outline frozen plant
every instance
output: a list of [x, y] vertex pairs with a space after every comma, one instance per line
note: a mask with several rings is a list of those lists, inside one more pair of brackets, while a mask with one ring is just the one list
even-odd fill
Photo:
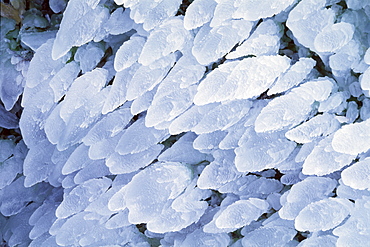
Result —
[[370, 2], [351, 0], [183, 0], [52, 0], [24, 1], [1, 1], [1, 21], [0, 122], [0, 234], [2, 246], [190, 246], [246, 247], [251, 246], [367, 246], [370, 241], [370, 44], [369, 38]]

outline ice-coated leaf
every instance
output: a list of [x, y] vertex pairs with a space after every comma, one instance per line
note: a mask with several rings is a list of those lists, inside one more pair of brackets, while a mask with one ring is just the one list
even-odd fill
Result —
[[[101, 117], [101, 113], [104, 102], [109, 92], [109, 86], [91, 97], [90, 100], [80, 107], [75, 110], [70, 114], [68, 115], [69, 119], [65, 123], [65, 129], [58, 130], [60, 138], [57, 143], [58, 150], [62, 151], [75, 144], [82, 142], [82, 138], [86, 135], [96, 121]], [[63, 103], [62, 103], [61, 112], [63, 108]]]
[[356, 200], [354, 209], [351, 210], [351, 215], [347, 221], [342, 225], [333, 230], [333, 234], [339, 237], [337, 241], [337, 246], [348, 246], [353, 245], [360, 246], [364, 246], [368, 245], [370, 238], [369, 229], [370, 231], [370, 207], [368, 206], [370, 201], [370, 196], [364, 196]]
[[[85, 218], [88, 213], [82, 212], [71, 217], [67, 219], [67, 220], [56, 233], [56, 240], [57, 245], [62, 246], [74, 246], [72, 245], [81, 246], [116, 246], [113, 244], [125, 244], [127, 243], [124, 239], [117, 230], [113, 230], [107, 229], [101, 224], [96, 220], [86, 220]], [[126, 234], [131, 234], [132, 242], [135, 242], [133, 233], [131, 233], [134, 229], [125, 228]]]
[[260, 56], [258, 57], [246, 58], [237, 65], [235, 67], [227, 78], [226, 82], [218, 89], [219, 92], [223, 91], [223, 95], [217, 100], [220, 101], [238, 99], [249, 99], [258, 96], [268, 89], [274, 82], [276, 78], [286, 71], [290, 65], [290, 60], [288, 57], [280, 56]]
[[343, 170], [341, 174], [342, 179], [344, 184], [358, 190], [366, 190], [364, 189], [370, 190], [370, 158], [366, 158], [366, 159], [356, 163], [349, 167]]
[[139, 97], [145, 93], [145, 92], [150, 91], [163, 80], [176, 61], [176, 56], [175, 52], [161, 58], [155, 62], [147, 66], [142, 66], [137, 69], [133, 75], [131, 80], [127, 82], [127, 91], [126, 100], [133, 100]]
[[17, 214], [21, 217], [22, 214], [20, 212], [27, 209], [28, 204], [33, 201], [36, 202], [44, 200], [46, 194], [50, 193], [50, 186], [45, 183], [41, 183], [37, 185], [30, 187], [25, 187], [24, 185], [25, 177], [23, 176], [18, 178], [13, 182], [9, 185], [3, 188], [0, 192], [0, 213], [4, 216], [8, 216], [17, 215]]
[[361, 87], [363, 90], [370, 90], [370, 66], [360, 77], [360, 81]]
[[309, 74], [312, 70], [316, 63], [312, 58], [306, 58], [304, 57], [299, 59], [299, 61], [294, 64], [281, 76], [277, 79], [273, 86], [269, 89], [268, 94], [269, 95], [271, 95], [279, 93], [286, 91], [302, 82]]
[[126, 99], [127, 89], [127, 85], [131, 80], [136, 71], [141, 67], [137, 62], [130, 67], [119, 72], [117, 72], [113, 81], [113, 84], [104, 104], [102, 111], [103, 114], [107, 114], [126, 102], [127, 98]]
[[13, 129], [18, 128], [18, 124], [19, 120], [15, 115], [5, 109], [4, 106], [0, 105], [0, 128]]
[[[283, 219], [292, 220], [296, 218], [301, 210], [305, 207], [312, 202], [318, 201], [327, 197], [334, 189], [337, 185], [337, 181], [330, 178], [322, 177], [307, 177], [302, 181], [298, 183], [293, 185], [291, 189], [285, 197], [285, 194], [281, 197], [282, 207], [279, 211], [279, 216]], [[283, 200], [284, 196], [286, 199], [285, 203]]]
[[152, 221], [161, 216], [162, 211], [168, 199], [173, 199], [183, 192], [186, 186], [190, 184], [192, 178], [192, 174], [189, 167], [180, 163], [170, 162], [163, 162], [152, 165], [135, 175], [130, 182], [113, 196], [109, 203], [110, 203], [109, 208], [112, 210], [118, 209], [115, 201], [119, 198], [123, 198], [125, 206], [129, 209], [129, 223], [134, 224], [147, 223]]
[[106, 82], [108, 71], [104, 69], [98, 68], [92, 71], [85, 74], [79, 77], [75, 80], [70, 88], [67, 93], [64, 100], [61, 104], [60, 115], [62, 119], [66, 122], [68, 122], [72, 113], [76, 111], [77, 109], [82, 108], [86, 105], [88, 101], [102, 89]]
[[268, 168], [274, 168], [275, 165], [287, 159], [291, 152], [296, 148], [296, 144], [284, 138], [283, 139], [284, 133], [280, 132], [277, 132], [269, 134], [257, 133], [251, 128], [246, 130], [246, 131], [239, 141], [239, 147], [235, 149], [236, 156], [235, 159], [235, 164], [237, 168], [240, 172], [252, 172], [261, 171]]
[[340, 128], [340, 122], [331, 114], [324, 113], [323, 115], [318, 115], [312, 118], [306, 122], [286, 132], [285, 135], [288, 139], [294, 141], [298, 143], [307, 143], [317, 139], [318, 138], [323, 136], [324, 137], [329, 135], [333, 133]]
[[79, 72], [80, 72], [80, 68], [79, 64], [74, 61], [72, 61], [64, 66], [63, 68], [58, 71], [55, 75], [49, 82], [50, 87], [53, 89], [54, 95], [54, 101], [57, 102], [63, 97], [73, 82], [77, 77]]
[[117, 152], [122, 155], [129, 154], [137, 153], [143, 151], [160, 142], [169, 137], [168, 130], [158, 130], [152, 127], [149, 128], [145, 126], [143, 117], [131, 125], [123, 134], [115, 150]]
[[64, 164], [64, 165], [61, 171], [63, 175], [67, 175], [76, 171], [86, 166], [87, 166], [93, 162], [93, 160], [89, 159], [88, 154], [89, 147], [83, 144], [80, 144], [79, 146], [75, 148]]
[[323, 247], [336, 247], [337, 238], [335, 236], [331, 235], [325, 235], [321, 236], [317, 236], [319, 237], [313, 236], [308, 238], [299, 243], [298, 247], [312, 247], [316, 246]]
[[256, 197], [261, 198], [266, 198], [270, 194], [279, 192], [283, 189], [283, 185], [278, 181], [274, 179], [267, 179], [263, 177], [259, 178], [253, 175], [249, 175], [247, 176], [243, 176], [224, 185], [218, 189], [219, 192], [224, 193], [232, 193], [236, 195], [240, 196], [244, 198]]
[[351, 163], [356, 157], [355, 155], [345, 154], [336, 152], [332, 147], [332, 141], [333, 135], [331, 135], [322, 140], [315, 146], [313, 150], [308, 156], [304, 162], [303, 165], [302, 173], [308, 175], [314, 175], [321, 176], [329, 174], [338, 170]]
[[295, 219], [295, 228], [299, 231], [309, 231], [313, 232], [330, 230], [340, 224], [348, 215], [352, 207], [352, 203], [348, 200], [340, 198], [329, 198], [314, 202], [310, 204], [303, 208]]
[[151, 32], [146, 43], [145, 43], [141, 53], [138, 60], [142, 65], [147, 66], [161, 58], [166, 56], [178, 50], [182, 50], [187, 43], [192, 39], [192, 37], [189, 31], [184, 29], [183, 24], [183, 19], [179, 17], [174, 17], [167, 20], [158, 27]]
[[98, 64], [104, 55], [105, 46], [101, 43], [89, 42], [89, 43], [78, 48], [74, 56], [74, 61], [79, 62], [82, 73], [85, 73], [94, 69]]
[[66, 218], [79, 212], [83, 210], [88, 206], [90, 202], [94, 200], [106, 191], [111, 184], [111, 180], [107, 178], [103, 178], [99, 179], [93, 179], [86, 182], [76, 187], [70, 192], [66, 195], [65, 195], [63, 200], [61, 204], [57, 208], [55, 213], [58, 218]]
[[197, 229], [191, 233], [187, 234], [185, 238], [182, 242], [176, 241], [174, 247], [191, 247], [195, 246], [214, 247], [221, 247], [228, 246], [230, 239], [229, 235], [225, 233], [215, 234], [210, 233], [206, 233], [201, 229]]
[[111, 138], [122, 132], [133, 116], [128, 108], [123, 107], [113, 112], [108, 114], [93, 126], [83, 139], [83, 142], [88, 146], [92, 146], [99, 142], [103, 141], [103, 140]]
[[198, 124], [201, 120], [204, 114], [208, 112], [212, 109], [218, 105], [219, 104], [207, 104], [209, 105], [199, 106], [195, 105], [191, 107], [172, 122], [169, 127], [169, 133], [172, 135], [181, 134], [179, 133], [185, 132], [190, 130]]
[[204, 115], [200, 122], [196, 126], [191, 129], [193, 131], [197, 134], [209, 133], [218, 130], [224, 130], [233, 125], [237, 122], [248, 113], [251, 106], [252, 106], [252, 102], [248, 100], [233, 100], [235, 101], [226, 102], [216, 107]]
[[202, 189], [213, 189], [217, 190], [221, 187], [229, 182], [233, 181], [242, 176], [244, 173], [239, 172], [234, 165], [231, 165], [235, 157], [235, 153], [231, 150], [218, 150], [213, 153], [214, 157], [215, 155], [215, 160], [205, 167], [201, 173], [199, 177], [197, 182], [197, 186]]
[[213, 150], [217, 149], [220, 143], [225, 137], [227, 133], [227, 132], [219, 130], [209, 133], [205, 133], [201, 134], [194, 140], [193, 147], [196, 149], [206, 153], [212, 150]]
[[147, 40], [143, 37], [139, 36], [132, 36], [129, 40], [123, 43], [117, 51], [115, 56], [114, 63], [114, 69], [118, 72], [128, 68], [133, 65], [137, 61], [146, 41]]
[[335, 52], [341, 48], [345, 45], [352, 39], [355, 29], [353, 25], [349, 23], [344, 22], [340, 22], [332, 25], [329, 25], [322, 30], [316, 37], [314, 41], [314, 45], [315, 49], [319, 52]]
[[251, 198], [247, 200], [240, 200], [226, 207], [221, 213], [215, 220], [216, 226], [221, 229], [226, 228], [228, 232], [230, 232], [249, 224], [253, 221], [258, 219], [263, 213], [267, 212], [269, 205], [266, 201], [256, 198]]
[[54, 165], [51, 160], [51, 156], [56, 146], [52, 144], [46, 139], [37, 144], [37, 145], [31, 148], [26, 157], [24, 161], [23, 168], [23, 172], [26, 177], [25, 180], [25, 187], [29, 187], [39, 182], [46, 180], [54, 168]]
[[130, 17], [130, 11], [129, 9], [117, 8], [117, 9], [113, 11], [108, 20], [104, 25], [104, 28], [109, 34], [116, 35], [122, 34], [131, 30], [133, 26], [133, 21]]
[[229, 75], [233, 70], [241, 61], [235, 60], [237, 61], [227, 62], [221, 65], [207, 74], [207, 75], [200, 83], [197, 89], [197, 93], [194, 98], [194, 103], [197, 105], [204, 105], [216, 102], [220, 102], [220, 98], [224, 97], [225, 91], [231, 89], [226, 87], [228, 85], [224, 85]]
[[213, 13], [216, 7], [217, 3], [213, 0], [194, 0], [189, 6], [186, 11], [184, 19], [184, 26], [187, 30], [191, 30], [200, 27], [204, 24], [210, 21], [213, 16]]
[[158, 158], [159, 162], [160, 161], [183, 162], [189, 164], [196, 164], [201, 162], [202, 161], [207, 160], [207, 155], [202, 153], [197, 150], [196, 151], [193, 147], [193, 142], [196, 138], [197, 137], [194, 133], [190, 132], [188, 132], [177, 141], [168, 149], [165, 150]]
[[234, 6], [238, 8], [232, 15], [233, 18], [242, 18], [249, 21], [255, 21], [264, 18], [270, 17], [279, 13], [286, 9], [296, 1], [294, 0], [286, 0], [278, 1], [270, 0], [264, 1], [246, 0], [235, 1]]
[[204, 213], [208, 206], [204, 199], [210, 196], [211, 192], [207, 190], [201, 190], [198, 188], [194, 188], [195, 180], [194, 180], [181, 195], [175, 199], [173, 201], [170, 206], [165, 206], [160, 217], [157, 217], [151, 221], [147, 223], [148, 230], [154, 232], [159, 233], [163, 233], [173, 231], [178, 231], [190, 225], [195, 222], [197, 222]]
[[136, 115], [142, 112], [147, 111], [150, 106], [151, 106], [153, 99], [158, 87], [157, 86], [152, 89], [153, 90], [147, 91], [145, 93], [134, 100], [131, 105], [131, 113], [134, 115]]
[[257, 56], [264, 55], [277, 55], [279, 50], [280, 44], [280, 38], [282, 35], [282, 27], [275, 22], [271, 19], [264, 21], [258, 25], [256, 29], [247, 40], [244, 41], [241, 45], [237, 47], [235, 51], [230, 52], [226, 57], [228, 59], [233, 59], [249, 55], [253, 55]]
[[203, 65], [207, 65], [211, 63], [216, 61], [227, 53], [239, 42], [243, 40], [248, 37], [251, 30], [253, 26], [253, 23], [242, 19], [236, 20], [230, 20], [225, 21], [222, 25], [212, 28], [207, 24], [202, 26], [196, 36], [194, 40], [194, 45], [192, 49], [192, 53], [199, 63]]
[[176, 14], [180, 6], [181, 2], [181, 0], [161, 0], [158, 5], [148, 11], [146, 14], [143, 25], [144, 30], [148, 31], [153, 29], [168, 19]]
[[285, 226], [276, 226], [272, 227], [265, 227], [259, 228], [248, 233], [242, 239], [242, 247], [253, 246], [288, 246], [288, 244], [293, 238], [296, 234], [296, 230]]
[[255, 128], [256, 132], [264, 132], [277, 131], [286, 128], [292, 128], [308, 118], [310, 113], [312, 110], [312, 104], [316, 101], [323, 101], [328, 98], [335, 84], [330, 79], [325, 77], [326, 78], [321, 78], [307, 82], [296, 88], [287, 94], [274, 99], [264, 108], [262, 110], [255, 123]]
[[214, 11], [213, 17], [210, 23], [210, 27], [216, 27], [222, 25], [224, 21], [229, 20], [227, 19], [232, 19], [232, 15], [237, 8], [234, 5], [234, 0], [216, 0], [217, 4], [217, 5]]
[[164, 146], [160, 144], [156, 144], [151, 146], [144, 150], [134, 153], [130, 153], [123, 155], [118, 154], [120, 153], [115, 152], [109, 156], [106, 160], [106, 166], [109, 167], [110, 172], [114, 174], [123, 174], [133, 172], [150, 164], [154, 160], [158, 157]]
[[314, 42], [316, 37], [326, 26], [334, 24], [335, 13], [332, 8], [325, 8], [326, 0], [302, 0], [289, 14], [288, 19], [286, 23], [287, 26], [292, 32], [297, 41], [303, 45], [315, 51], [315, 47]]
[[105, 23], [109, 17], [109, 11], [107, 8], [97, 5], [99, 1], [92, 2], [88, 0], [69, 0], [66, 10], [64, 12], [62, 21], [54, 42], [52, 53], [52, 58], [55, 60], [63, 56], [74, 46], [80, 46], [92, 40], [104, 22]]
[[197, 85], [193, 85], [201, 79], [204, 73], [205, 68], [196, 62], [195, 58], [191, 55], [185, 55], [179, 59], [166, 77], [159, 86], [152, 103], [148, 110], [147, 115], [145, 119], [145, 123], [147, 127], [157, 126], [162, 123], [171, 121], [181, 114], [191, 106], [196, 90]]
[[346, 154], [356, 155], [360, 153], [365, 152], [370, 149], [370, 118], [362, 122], [350, 124], [344, 126], [335, 133], [332, 142], [332, 146], [335, 151]]

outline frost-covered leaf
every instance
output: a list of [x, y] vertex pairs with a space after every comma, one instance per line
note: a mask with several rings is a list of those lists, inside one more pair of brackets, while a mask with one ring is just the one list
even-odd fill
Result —
[[129, 127], [123, 134], [115, 150], [121, 155], [137, 153], [143, 151], [152, 146], [164, 140], [169, 135], [167, 130], [158, 130], [152, 127], [149, 128], [145, 126], [143, 117]]
[[[133, 177], [130, 183], [129, 183], [113, 196], [109, 203], [109, 208], [112, 210], [118, 210], [116, 203], [117, 199], [122, 198], [124, 201], [123, 207], [127, 207], [129, 210], [129, 222], [133, 224], [145, 223], [152, 224], [151, 222], [160, 220], [161, 215], [166, 213], [164, 209], [166, 202], [170, 199], [175, 199], [179, 194], [183, 192], [186, 186], [190, 184], [192, 177], [191, 170], [187, 166], [180, 163], [170, 162], [165, 162], [161, 163], [157, 163], [143, 170]], [[155, 229], [155, 232], [164, 232], [168, 230]], [[167, 225], [172, 222], [167, 221]], [[151, 228], [155, 228], [154, 224]]]
[[182, 242], [178, 241], [176, 241], [174, 246], [177, 247], [191, 247], [195, 245], [199, 246], [212, 247], [223, 247], [228, 245], [230, 241], [230, 237], [225, 233], [218, 234], [206, 233], [201, 229], [196, 229], [194, 232], [187, 234], [185, 238]]
[[328, 114], [324, 113], [323, 115], [318, 115], [314, 117], [300, 125], [286, 132], [285, 135], [288, 139], [294, 141], [298, 143], [307, 143], [312, 141], [322, 136], [327, 136], [333, 133], [340, 128], [340, 122], [332, 114]]
[[236, 123], [249, 112], [250, 107], [252, 106], [252, 102], [248, 100], [235, 100], [227, 102], [217, 106], [210, 111], [204, 115], [200, 122], [194, 127], [191, 130], [197, 134], [210, 133], [214, 131], [220, 130], [224, 130]]
[[242, 176], [244, 173], [239, 172], [234, 165], [231, 165], [235, 157], [234, 151], [230, 150], [220, 150], [213, 154], [216, 155], [216, 159], [204, 168], [199, 177], [197, 184], [199, 188], [204, 189], [213, 189], [217, 190], [221, 187], [229, 182], [233, 181]]
[[312, 58], [306, 58], [304, 57], [299, 59], [299, 61], [294, 64], [281, 76], [277, 79], [273, 86], [269, 89], [268, 94], [268, 95], [272, 95], [274, 94], [283, 92], [297, 85], [305, 79], [309, 74], [312, 70], [316, 63]]
[[93, 179], [86, 182], [76, 187], [70, 192], [65, 196], [62, 202], [58, 207], [55, 214], [59, 218], [66, 218], [79, 212], [85, 209], [89, 204], [91, 202], [101, 195], [101, 194], [105, 192], [111, 184], [111, 180], [107, 178], [103, 178], [101, 179]]
[[159, 161], [183, 162], [185, 163], [192, 164], [196, 164], [201, 162], [202, 161], [207, 160], [207, 155], [202, 153], [197, 150], [196, 151], [193, 147], [193, 142], [197, 136], [193, 133], [192, 132], [188, 132], [177, 141], [168, 149], [165, 150], [158, 158]]
[[246, 0], [235, 1], [234, 6], [238, 8], [232, 15], [233, 18], [242, 18], [249, 21], [255, 21], [264, 18], [270, 17], [277, 14], [286, 9], [296, 1], [294, 0], [286, 0], [280, 1], [268, 0], [266, 1]]
[[164, 146], [160, 144], [151, 145], [151, 146], [141, 151], [133, 153], [130, 153], [122, 155], [116, 152], [113, 153], [107, 157], [106, 161], [106, 165], [113, 174], [121, 174], [133, 172], [150, 164], [154, 160], [158, 157]]
[[23, 168], [23, 172], [26, 177], [25, 180], [25, 187], [29, 187], [34, 185], [39, 182], [44, 181], [48, 178], [54, 168], [54, 165], [51, 160], [51, 156], [56, 146], [52, 144], [46, 139], [37, 144], [37, 145], [31, 148], [26, 157], [24, 161]]
[[201, 81], [197, 89], [197, 93], [194, 98], [194, 103], [197, 105], [205, 105], [210, 103], [219, 102], [221, 97], [225, 94], [225, 90], [222, 90], [223, 86], [229, 75], [233, 70], [241, 61], [233, 61], [222, 64], [217, 68], [208, 73], [206, 77]]
[[288, 244], [293, 238], [296, 234], [295, 230], [291, 228], [283, 226], [275, 226], [273, 227], [265, 227], [259, 228], [246, 234], [242, 240], [242, 246], [288, 246]]
[[63, 56], [74, 46], [80, 46], [92, 40], [104, 22], [105, 23], [109, 17], [109, 12], [107, 8], [97, 5], [100, 1], [80, 0], [72, 0], [69, 1], [62, 20], [60, 27], [53, 45], [52, 56], [55, 60]]
[[[282, 35], [282, 30], [281, 26], [271, 19], [264, 21], [258, 25], [256, 29], [247, 40], [244, 41], [241, 45], [237, 47], [235, 51], [230, 52], [226, 57], [228, 59], [233, 59], [245, 56], [252, 55], [258, 56], [263, 55], [277, 55], [279, 50], [280, 44], [280, 38]], [[261, 43], [264, 44], [262, 47]]]
[[326, 0], [303, 0], [290, 12], [286, 25], [292, 32], [297, 41], [303, 45], [315, 51], [315, 47], [314, 42], [316, 37], [326, 26], [334, 24], [335, 13], [333, 9], [329, 8], [325, 8]]
[[74, 61], [72, 61], [64, 66], [63, 68], [58, 71], [55, 75], [49, 82], [50, 87], [53, 89], [54, 95], [54, 101], [57, 102], [63, 97], [73, 82], [77, 77], [79, 72], [80, 72], [80, 68], [79, 64]]
[[309, 231], [313, 232], [330, 230], [340, 224], [348, 215], [352, 207], [352, 203], [348, 200], [339, 198], [328, 198], [310, 204], [304, 208], [302, 210], [295, 219], [295, 228], [300, 231]]
[[331, 235], [325, 235], [321, 236], [317, 236], [319, 237], [313, 236], [308, 238], [302, 241], [298, 246], [299, 247], [309, 247], [314, 246], [327, 247], [335, 247], [336, 245], [337, 239], [335, 236]]
[[207, 104], [209, 105], [200, 106], [194, 105], [173, 121], [168, 128], [171, 135], [174, 135], [191, 130], [194, 127], [200, 122], [204, 114], [205, 114], [218, 105], [219, 104]]
[[176, 61], [177, 60], [175, 52], [161, 58], [155, 62], [147, 66], [142, 66], [137, 69], [133, 75], [131, 80], [127, 82], [127, 89], [126, 100], [133, 100], [139, 97], [148, 91], [150, 91], [163, 80]]
[[365, 152], [370, 149], [370, 119], [367, 120], [360, 123], [349, 124], [344, 126], [335, 133], [332, 142], [332, 146], [334, 150], [338, 152], [347, 154], [356, 155], [360, 153]]
[[370, 90], [370, 66], [361, 76], [360, 78], [361, 88], [364, 90]]
[[282, 219], [292, 220], [296, 218], [301, 210], [305, 207], [312, 202], [318, 201], [322, 199], [327, 198], [329, 194], [333, 191], [337, 185], [337, 181], [329, 178], [321, 177], [309, 177], [298, 183], [293, 185], [290, 191], [286, 192], [281, 198], [282, 205], [283, 207], [279, 210], [279, 214]]
[[365, 247], [369, 243], [370, 237], [369, 231], [370, 229], [370, 206], [369, 208], [370, 196], [364, 196], [355, 201], [355, 207], [351, 211], [351, 215], [347, 221], [342, 225], [333, 230], [333, 234], [339, 237], [337, 241], [337, 246], [351, 246], [349, 245], [363, 246]]
[[221, 213], [215, 220], [215, 224], [218, 228], [222, 229], [226, 228], [228, 232], [230, 232], [249, 224], [253, 221], [258, 219], [263, 213], [267, 212], [269, 205], [266, 201], [256, 198], [251, 198], [247, 200], [240, 200], [226, 207]]
[[6, 110], [1, 104], [0, 107], [0, 128], [13, 129], [18, 128], [18, 124], [19, 120], [15, 115], [10, 112], [6, 111]]
[[130, 67], [119, 72], [117, 72], [113, 81], [113, 85], [112, 85], [109, 93], [105, 101], [102, 111], [103, 114], [107, 114], [126, 102], [127, 98], [126, 99], [127, 91], [127, 86], [136, 72], [140, 67], [140, 66], [137, 62]]
[[338, 170], [351, 163], [356, 157], [355, 155], [345, 154], [336, 152], [332, 147], [332, 141], [333, 135], [331, 135], [322, 140], [313, 148], [312, 152], [308, 155], [303, 164], [302, 173], [308, 175], [314, 175], [321, 176], [329, 174]]
[[282, 137], [285, 135], [281, 132], [277, 132], [269, 134], [257, 133], [251, 128], [246, 130], [246, 131], [239, 141], [239, 147], [235, 149], [236, 156], [235, 159], [235, 164], [237, 168], [240, 172], [252, 172], [261, 171], [268, 168], [273, 168], [277, 164], [287, 159], [291, 152], [296, 148], [296, 144]]
[[126, 32], [131, 30], [133, 26], [133, 21], [130, 17], [130, 11], [129, 9], [117, 8], [116, 10], [112, 12], [108, 20], [104, 24], [104, 28], [109, 34], [116, 35], [122, 34]]
[[146, 41], [146, 39], [140, 36], [132, 36], [129, 40], [123, 43], [117, 51], [115, 56], [114, 63], [114, 69], [118, 72], [119, 72], [130, 67], [131, 66], [136, 62], [139, 57], [143, 47]]
[[183, 24], [183, 18], [175, 17], [167, 20], [157, 28], [151, 32], [146, 43], [144, 45], [141, 53], [138, 60], [142, 65], [147, 66], [161, 58], [166, 56], [178, 50], [182, 50], [187, 43], [192, 39], [190, 32], [184, 29]]
[[79, 62], [82, 73], [85, 73], [94, 69], [98, 64], [104, 55], [104, 52], [105, 48], [103, 44], [99, 43], [89, 42], [89, 43], [78, 48], [74, 56], [74, 61]]
[[343, 170], [341, 174], [342, 179], [344, 184], [351, 187], [355, 189], [363, 190], [365, 189], [370, 190], [370, 158], [366, 158], [366, 159], [356, 163], [349, 167]]
[[201, 27], [194, 40], [194, 45], [192, 49], [192, 53], [199, 63], [203, 65], [207, 65], [211, 63], [216, 61], [223, 56], [228, 52], [239, 42], [248, 37], [251, 30], [253, 26], [253, 23], [242, 19], [236, 20], [230, 20], [225, 21], [222, 25], [212, 28], [208, 25], [204, 25]]
[[286, 128], [292, 128], [308, 118], [310, 113], [312, 110], [312, 104], [316, 101], [322, 101], [328, 98], [334, 86], [333, 81], [328, 78], [321, 78], [307, 82], [296, 88], [287, 94], [274, 99], [262, 110], [255, 123], [255, 128], [256, 132], [264, 132], [277, 131]]
[[319, 52], [335, 52], [339, 49], [345, 45], [352, 39], [354, 32], [354, 25], [344, 22], [340, 22], [332, 25], [329, 25], [322, 30], [315, 38], [314, 43], [315, 49]]
[[200, 27], [211, 20], [213, 16], [213, 13], [217, 5], [217, 3], [213, 0], [194, 0], [189, 6], [186, 11], [184, 19], [184, 26], [187, 30], [191, 30]]

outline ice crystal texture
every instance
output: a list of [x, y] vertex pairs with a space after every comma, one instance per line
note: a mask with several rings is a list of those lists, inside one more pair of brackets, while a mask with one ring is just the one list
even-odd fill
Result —
[[368, 246], [370, 239], [370, 121], [370, 2], [351, 0], [183, 0], [51, 0], [43, 1], [6, 1], [1, 2], [0, 91], [0, 246], [110, 246], [217, 247], [284, 246]]

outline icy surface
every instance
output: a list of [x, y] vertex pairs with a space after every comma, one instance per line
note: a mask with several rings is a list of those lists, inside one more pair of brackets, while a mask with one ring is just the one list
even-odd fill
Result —
[[343, 183], [355, 189], [363, 190], [365, 189], [370, 190], [370, 158], [368, 158], [358, 162], [347, 168], [342, 172], [342, 175]]
[[338, 152], [347, 154], [356, 155], [360, 153], [365, 152], [370, 149], [370, 144], [369, 140], [370, 136], [370, 118], [368, 120], [358, 123], [351, 124], [344, 126], [335, 133], [333, 138], [332, 145], [334, 150]]
[[349, 214], [352, 207], [352, 203], [346, 199], [330, 198], [315, 202], [314, 202], [305, 207], [298, 215], [295, 220], [295, 226], [297, 230], [304, 231], [310, 231], [315, 232], [320, 230], [325, 231], [333, 228], [341, 223], [347, 216]]
[[0, 246], [41, 247], [57, 246], [148, 247], [217, 246], [221, 247], [278, 246], [367, 246], [370, 241], [370, 189], [369, 185], [370, 149], [370, 78], [369, 1], [347, 0], [198, 0], [192, 1], [170, 0], [107, 0], [33, 1], [12, 1], [1, 2], [0, 88]]
[[108, 9], [101, 6], [96, 6], [98, 3], [98, 1], [93, 1], [85, 0], [81, 1], [77, 0], [73, 0], [68, 2], [61, 25], [54, 42], [52, 53], [52, 58], [56, 60], [64, 55], [74, 46], [80, 46], [92, 40], [103, 23], [107, 21], [109, 13], [108, 14]]

